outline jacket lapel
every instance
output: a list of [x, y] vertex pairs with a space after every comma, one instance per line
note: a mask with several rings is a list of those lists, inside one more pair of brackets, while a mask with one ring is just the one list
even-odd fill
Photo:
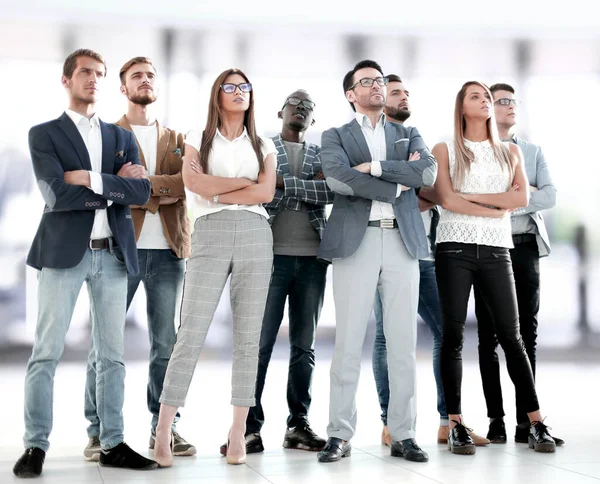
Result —
[[395, 151], [395, 142], [398, 138], [396, 125], [390, 122], [386, 122], [384, 128], [385, 128], [386, 150], [386, 160], [393, 160], [397, 158], [397, 155]]
[[69, 116], [64, 112], [59, 118], [59, 125], [73, 145], [81, 161], [82, 165], [85, 170], [91, 171], [92, 169], [88, 151], [82, 138], [77, 128]]
[[166, 157], [168, 150], [170, 138], [169, 134], [165, 128], [163, 127], [156, 121], [157, 128], [158, 132], [157, 151], [157, 157], [155, 171], [155, 175], [160, 175], [162, 172], [161, 166]]
[[114, 133], [114, 126], [107, 124], [100, 120], [100, 124], [102, 141], [102, 173], [113, 174], [116, 151], [116, 139]]
[[141, 164], [147, 169], [147, 168], [143, 152], [135, 134], [130, 124], [125, 115], [123, 115], [115, 124], [133, 133], [136, 144], [138, 148], [139, 156]]
[[349, 125], [349, 130], [351, 135], [354, 139], [361, 153], [363, 158], [362, 160], [357, 160], [361, 162], [356, 165], [365, 162], [371, 161], [371, 157], [369, 149], [363, 134], [360, 126], [356, 120], [353, 120]]
[[308, 179], [313, 173], [313, 162], [314, 158], [313, 151], [310, 144], [307, 142], [305, 142], [304, 151], [303, 166], [302, 171], [303, 179]]
[[279, 134], [273, 138], [274, 143], [278, 152], [277, 161], [277, 171], [283, 175], [290, 175], [289, 162], [285, 146], [282, 139], [281, 134]]

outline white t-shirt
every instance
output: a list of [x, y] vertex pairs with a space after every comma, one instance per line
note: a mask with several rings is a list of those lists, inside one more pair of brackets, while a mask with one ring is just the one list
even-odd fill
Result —
[[[247, 178], [254, 181], [258, 181], [259, 167], [257, 157], [245, 128], [243, 132], [238, 138], [231, 141], [222, 136], [218, 129], [213, 141], [208, 161], [208, 175], [232, 178]], [[245, 205], [214, 203], [199, 196], [197, 216], [203, 216], [223, 210], [247, 210], [261, 215], [268, 219], [268, 213], [262, 205]], [[185, 143], [199, 151], [203, 133], [192, 130], [186, 136]], [[278, 154], [272, 139], [261, 137], [262, 143], [262, 151], [263, 161], [271, 153]], [[276, 168], [276, 157], [274, 157], [272, 165]]]
[[[137, 249], [170, 249], [170, 246], [165, 236], [163, 227], [159, 212], [160, 209], [154, 214], [148, 211], [146, 212], [141, 232], [137, 244]], [[152, 126], [144, 126], [132, 125], [133, 132], [142, 150], [149, 176], [156, 175], [157, 146], [158, 142], [158, 128], [155, 122]]]

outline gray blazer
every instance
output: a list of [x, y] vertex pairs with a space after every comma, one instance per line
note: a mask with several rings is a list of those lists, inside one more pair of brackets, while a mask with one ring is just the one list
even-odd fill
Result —
[[[372, 161], [372, 157], [358, 121], [354, 120], [339, 128], [331, 128], [322, 134], [321, 158], [323, 171], [328, 185], [335, 194], [332, 211], [327, 223], [319, 251], [319, 258], [329, 260], [348, 257], [358, 249], [366, 231], [373, 200], [392, 204], [402, 239], [410, 254], [416, 259], [428, 256], [428, 245], [414, 187], [434, 185], [437, 174], [437, 163], [416, 129], [391, 122], [385, 122], [386, 160], [381, 160], [382, 174], [380, 178], [359, 172], [351, 167]], [[411, 188], [396, 198], [397, 183]], [[409, 153], [419, 151], [421, 158], [417, 161], [408, 162]]]
[[527, 142], [519, 138], [515, 137], [516, 144], [520, 147], [524, 155], [525, 165], [527, 175], [530, 185], [538, 188], [538, 191], [531, 193], [528, 206], [514, 211], [511, 215], [513, 217], [525, 216], [530, 217], [536, 226], [538, 231], [537, 240], [539, 253], [540, 257], [549, 255], [551, 250], [549, 237], [545, 225], [543, 217], [540, 211], [549, 209], [554, 207], [556, 203], [556, 188], [552, 181], [548, 167], [540, 147], [532, 143]]

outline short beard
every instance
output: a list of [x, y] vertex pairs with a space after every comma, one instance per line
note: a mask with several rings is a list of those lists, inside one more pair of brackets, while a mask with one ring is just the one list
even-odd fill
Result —
[[408, 108], [404, 108], [386, 107], [387, 117], [392, 118], [403, 123], [411, 116], [411, 112]]
[[137, 105], [145, 106], [153, 103], [157, 100], [155, 95], [148, 93], [144, 93], [146, 94], [140, 94], [128, 96], [128, 100], [133, 103]]
[[73, 101], [74, 101], [78, 104], [93, 104], [97, 102], [97, 99], [91, 99], [87, 98], [87, 99], [81, 96], [73, 95]]
[[287, 125], [289, 129], [293, 131], [298, 132], [306, 131], [307, 127], [303, 123], [295, 121], [290, 121]]

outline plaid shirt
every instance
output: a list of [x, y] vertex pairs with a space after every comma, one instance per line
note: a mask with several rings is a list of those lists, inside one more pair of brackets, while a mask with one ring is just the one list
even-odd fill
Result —
[[325, 205], [333, 203], [334, 195], [324, 180], [312, 180], [313, 176], [322, 171], [320, 156], [320, 147], [309, 143], [305, 144], [303, 165], [300, 179], [290, 174], [288, 158], [283, 141], [280, 134], [272, 138], [278, 151], [276, 174], [283, 177], [285, 189], [276, 189], [273, 200], [265, 206], [270, 216], [270, 223], [281, 210], [294, 210], [299, 211], [303, 202], [307, 207], [310, 222], [322, 239], [326, 221], [325, 214]]

